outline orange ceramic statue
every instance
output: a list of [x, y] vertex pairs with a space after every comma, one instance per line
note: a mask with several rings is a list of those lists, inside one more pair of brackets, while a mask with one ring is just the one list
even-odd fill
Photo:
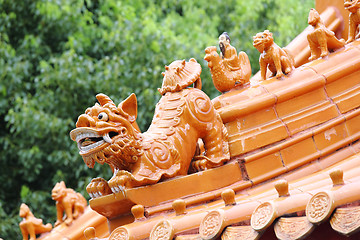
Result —
[[[198, 88], [186, 88], [194, 83], [199, 86], [200, 80], [201, 66], [192, 58], [189, 62], [181, 61], [175, 61], [166, 67], [162, 87], [158, 90], [163, 96], [157, 105], [152, 123], [147, 132], [141, 133], [136, 125], [137, 111], [137, 97], [133, 94], [117, 106], [113, 102], [110, 98], [103, 94], [99, 94], [96, 96], [100, 104], [96, 104], [79, 117], [76, 124], [77, 128], [71, 131], [70, 135], [73, 141], [77, 141], [80, 152], [87, 166], [93, 167], [95, 162], [109, 164], [115, 173], [108, 183], [113, 193], [119, 192], [127, 188], [157, 183], [161, 179], [171, 178], [180, 175], [186, 175], [195, 153], [198, 139], [202, 139], [205, 145], [206, 153], [202, 158], [196, 158], [192, 165], [197, 170], [202, 170], [219, 166], [229, 159], [229, 151], [227, 139], [227, 132], [218, 113], [214, 108], [208, 96]], [[97, 178], [89, 184], [87, 189], [91, 197], [95, 197], [110, 193], [104, 190], [105, 180]]]
[[23, 219], [19, 224], [22, 233], [23, 239], [24, 240], [29, 240], [28, 236], [30, 235], [30, 240], [35, 240], [36, 238], [36, 234], [44, 233], [47, 232], [51, 231], [52, 227], [53, 226], [49, 223], [45, 224], [44, 226], [42, 219], [35, 218], [34, 216], [27, 205], [23, 203], [22, 205], [21, 203], [19, 215]]
[[358, 27], [360, 23], [360, 1], [358, 0], [344, 0], [344, 6], [349, 12], [350, 10], [349, 19], [349, 29], [348, 38], [346, 42], [347, 43], [349, 43], [353, 41], [359, 37], [359, 31]]
[[289, 52], [285, 49], [280, 48], [274, 41], [273, 38], [272, 33], [266, 30], [264, 32], [256, 34], [253, 38], [253, 45], [261, 54], [259, 59], [261, 75], [262, 80], [266, 80], [267, 67], [277, 78], [281, 78], [284, 74], [290, 73], [294, 68], [294, 62], [293, 58]]
[[319, 13], [315, 9], [311, 9], [309, 13], [308, 22], [310, 25], [314, 27], [314, 31], [312, 33], [308, 34], [307, 38], [309, 43], [311, 54], [309, 61], [315, 60], [320, 57], [324, 57], [328, 55], [330, 50], [335, 50], [340, 48], [345, 45], [345, 39], [338, 40], [333, 32], [327, 29], [324, 25], [321, 19]]
[[84, 212], [84, 210], [87, 205], [87, 201], [80, 193], [76, 193], [73, 189], [66, 188], [65, 184], [62, 180], [62, 182], [56, 184], [52, 190], [52, 199], [56, 201], [57, 215], [57, 221], [55, 222], [55, 226], [59, 226], [64, 220], [63, 214], [65, 210], [66, 215], [66, 219], [65, 221], [66, 225], [70, 225], [80, 214]]
[[238, 55], [235, 48], [230, 45], [230, 38], [226, 32], [225, 32], [219, 36], [219, 44], [221, 52], [220, 57], [218, 53], [215, 46], [208, 47], [204, 50], [206, 54], [204, 58], [208, 62], [208, 66], [211, 72], [214, 85], [217, 90], [221, 92], [225, 92], [228, 91], [234, 87], [241, 85], [249, 81], [251, 74], [251, 67], [249, 59], [246, 53], [241, 51]]

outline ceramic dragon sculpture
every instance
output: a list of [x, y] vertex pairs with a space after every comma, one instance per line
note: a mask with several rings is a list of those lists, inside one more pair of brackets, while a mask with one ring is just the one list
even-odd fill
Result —
[[[101, 164], [106, 163], [113, 169], [114, 175], [108, 182], [101, 178], [95, 178], [88, 184], [87, 191], [92, 198], [122, 191], [127, 188], [131, 188], [156, 183], [161, 180], [187, 174], [190, 166], [198, 171], [219, 166], [230, 159], [226, 129], [219, 115], [206, 94], [196, 87], [201, 87], [201, 66], [193, 58], [189, 62], [181, 61], [176, 61], [166, 67], [162, 86], [158, 91], [163, 95], [156, 107], [152, 122], [147, 132], [141, 133], [136, 123], [137, 113], [137, 102], [135, 94], [131, 95], [117, 106], [108, 96], [99, 93], [96, 97], [100, 104], [96, 103], [93, 107], [87, 109], [85, 114], [80, 115], [76, 124], [76, 129], [72, 130], [70, 134], [72, 139], [77, 142], [80, 153], [88, 167], [93, 167], [96, 161]], [[202, 155], [194, 156], [197, 151], [197, 143], [200, 138], [203, 142], [206, 152]], [[195, 87], [189, 87], [193, 82]]]

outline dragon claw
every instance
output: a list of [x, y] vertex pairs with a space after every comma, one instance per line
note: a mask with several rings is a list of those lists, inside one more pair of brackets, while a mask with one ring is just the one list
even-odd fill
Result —
[[283, 72], [279, 72], [276, 74], [276, 78], [278, 78], [278, 79], [283, 77], [284, 76]]
[[99, 178], [94, 178], [88, 185], [86, 188], [86, 189], [88, 193], [91, 198], [95, 198], [110, 194], [112, 193], [111, 189], [110, 189], [108, 184], [105, 179]]
[[72, 224], [73, 220], [74, 219], [66, 219], [65, 222], [66, 225], [68, 226]]
[[212, 168], [210, 159], [207, 157], [202, 155], [200, 156], [195, 157], [195, 161], [193, 161], [192, 166], [194, 170], [198, 172], [201, 171], [208, 170], [206, 169]]
[[127, 183], [131, 180], [129, 176], [125, 175], [124, 175], [120, 172], [116, 172], [113, 177], [108, 182], [111, 189], [114, 193], [120, 193], [120, 192], [124, 193], [126, 187], [125, 187]]

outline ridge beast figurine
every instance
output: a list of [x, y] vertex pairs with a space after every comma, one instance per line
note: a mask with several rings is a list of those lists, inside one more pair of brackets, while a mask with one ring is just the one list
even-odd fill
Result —
[[345, 39], [338, 40], [333, 32], [325, 27], [321, 19], [319, 13], [315, 9], [311, 9], [309, 13], [308, 21], [309, 25], [313, 26], [314, 30], [313, 32], [309, 33], [307, 37], [311, 53], [309, 60], [310, 61], [314, 60], [320, 57], [324, 57], [328, 55], [330, 50], [335, 50], [340, 48], [345, 45]]
[[272, 34], [269, 30], [265, 30], [265, 31], [261, 33], [257, 33], [253, 38], [253, 45], [261, 54], [259, 59], [261, 75], [262, 80], [266, 79], [267, 68], [278, 78], [280, 78], [286, 74], [290, 73], [294, 68], [294, 60], [290, 53], [288, 50], [281, 48], [274, 42]]
[[73, 189], [66, 188], [65, 184], [62, 180], [61, 182], [56, 184], [52, 190], [52, 199], [56, 201], [57, 215], [57, 220], [55, 223], [55, 227], [61, 224], [64, 220], [63, 214], [65, 210], [66, 216], [65, 221], [66, 225], [72, 224], [73, 220], [77, 218], [81, 214], [83, 213], [85, 208], [87, 205], [87, 201], [80, 193], [76, 193]]
[[[100, 93], [96, 97], [100, 103], [86, 110], [85, 114], [80, 115], [76, 124], [77, 128], [71, 131], [70, 135], [72, 140], [77, 141], [80, 153], [88, 167], [92, 168], [96, 162], [101, 164], [106, 163], [113, 169], [114, 175], [108, 182], [101, 178], [93, 179], [86, 189], [92, 198], [107, 194], [120, 192], [127, 188], [131, 188], [156, 183], [161, 180], [187, 174], [193, 158], [192, 167], [197, 171], [220, 166], [230, 158], [226, 129], [207, 95], [199, 89], [201, 85], [200, 73], [202, 68], [193, 58], [188, 62], [176, 60], [165, 69], [162, 87], [158, 90], [163, 95], [156, 107], [152, 122], [147, 132], [141, 133], [136, 123], [137, 113], [137, 102], [135, 94], [131, 95], [117, 106], [109, 97]], [[197, 149], [198, 139], [202, 139], [206, 150], [205, 156], [194, 156]], [[186, 88], [194, 83], [195, 88]]]
[[246, 53], [242, 51], [238, 54], [235, 48], [230, 45], [230, 38], [226, 32], [225, 32], [219, 36], [219, 44], [221, 52], [220, 57], [215, 46], [206, 47], [205, 52], [206, 54], [204, 58], [208, 62], [208, 66], [211, 72], [213, 82], [216, 89], [221, 92], [225, 92], [228, 91], [236, 86], [240, 86], [248, 82], [250, 78], [251, 74], [251, 67], [249, 59]]
[[358, 29], [360, 22], [360, 4], [359, 0], [344, 0], [344, 8], [350, 12], [349, 17], [349, 29], [348, 38], [346, 42], [347, 43], [349, 43], [355, 40], [355, 39], [359, 38], [359, 29]]
[[49, 222], [45, 225], [43, 224], [43, 220], [35, 217], [29, 208], [26, 204], [22, 203], [20, 207], [19, 216], [24, 219], [19, 223], [19, 226], [22, 234], [23, 240], [29, 240], [28, 236], [30, 235], [30, 240], [36, 240], [36, 234], [42, 234], [40, 233], [50, 232], [52, 228], [52, 226]]

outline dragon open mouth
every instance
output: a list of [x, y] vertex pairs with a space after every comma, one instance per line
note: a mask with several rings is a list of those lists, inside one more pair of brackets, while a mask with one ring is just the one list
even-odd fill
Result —
[[254, 48], [255, 47], [261, 45], [263, 42], [259, 40], [254, 40], [253, 43]]
[[71, 138], [78, 143], [78, 147], [81, 155], [85, 155], [94, 152], [94, 150], [98, 151], [107, 145], [112, 144], [113, 142], [112, 137], [113, 137], [119, 134], [115, 132], [109, 132], [104, 134], [100, 134], [96, 131], [92, 129], [88, 128], [79, 128], [72, 130], [70, 134]]

